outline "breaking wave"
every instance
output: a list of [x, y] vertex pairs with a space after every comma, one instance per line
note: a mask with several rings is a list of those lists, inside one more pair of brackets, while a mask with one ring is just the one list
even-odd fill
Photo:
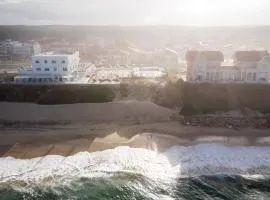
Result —
[[270, 147], [226, 146], [219, 144], [200, 144], [192, 146], [175, 146], [163, 152], [156, 152], [151, 150], [126, 147], [122, 146], [116, 148], [94, 153], [82, 152], [68, 157], [58, 156], [48, 156], [26, 160], [22, 160], [9, 157], [4, 158], [0, 158], [0, 195], [1, 199], [243, 199], [270, 198]]

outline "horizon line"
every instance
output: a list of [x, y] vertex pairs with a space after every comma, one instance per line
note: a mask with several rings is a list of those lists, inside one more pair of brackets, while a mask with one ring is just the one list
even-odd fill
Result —
[[266, 24], [248, 25], [222, 25], [218, 26], [214, 25], [205, 26], [201, 25], [170, 25], [162, 24], [144, 25], [93, 25], [77, 24], [79, 25], [71, 24], [40, 24], [42, 25], [34, 24], [26, 24], [28, 25], [20, 24], [0, 24], [1, 27], [6, 26], [8, 27], [15, 26], [34, 27], [33, 26], [37, 27], [56, 26], [64, 26], [69, 27], [67, 26], [74, 27], [80, 27], [78, 26], [85, 27], [110, 27], [127, 28], [146, 27], [176, 27], [182, 28], [180, 27], [189, 28], [218, 28], [237, 27], [265, 27], [269, 26], [270, 28], [270, 24]]

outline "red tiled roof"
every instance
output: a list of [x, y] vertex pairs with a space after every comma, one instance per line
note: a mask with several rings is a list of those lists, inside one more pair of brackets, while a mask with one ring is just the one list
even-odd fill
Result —
[[223, 52], [217, 51], [199, 51], [193, 50], [195, 51], [188, 51], [186, 55], [186, 60], [190, 62], [194, 62], [194, 61], [198, 55], [199, 54], [203, 55], [208, 61], [220, 61], [220, 62], [224, 61], [224, 57], [222, 53]]
[[190, 62], [194, 62], [199, 52], [200, 51], [193, 50], [189, 50], [191, 51], [187, 51], [186, 56], [186, 60]]
[[238, 61], [256, 61], [256, 62], [260, 61], [263, 57], [268, 56], [269, 56], [269, 55], [268, 51], [237, 51], [236, 53], [235, 51], [234, 58]]
[[207, 60], [212, 61], [218, 61], [222, 62], [224, 61], [224, 57], [222, 52], [218, 51], [202, 51], [201, 53]]

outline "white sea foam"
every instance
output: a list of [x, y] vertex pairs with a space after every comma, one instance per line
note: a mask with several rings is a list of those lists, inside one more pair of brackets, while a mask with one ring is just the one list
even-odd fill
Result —
[[201, 175], [221, 173], [259, 174], [270, 174], [270, 147], [247, 147], [242, 146], [234, 147], [225, 146], [220, 144], [200, 144], [193, 146], [176, 146], [169, 149], [163, 153], [159, 153], [151, 150], [125, 147], [120, 147], [99, 152], [87, 153], [89, 152], [82, 152], [72, 156], [67, 157], [59, 156], [48, 156], [26, 160], [17, 159], [10, 157], [0, 158], [0, 181], [3, 182], [15, 180], [34, 181], [39, 181], [43, 179], [57, 176], [70, 177], [91, 177], [109, 173], [110, 172], [125, 172], [139, 173], [154, 179], [176, 178], [182, 175]]

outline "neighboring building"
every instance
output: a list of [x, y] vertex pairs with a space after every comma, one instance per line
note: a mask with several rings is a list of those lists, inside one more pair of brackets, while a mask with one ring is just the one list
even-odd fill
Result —
[[0, 43], [0, 54], [1, 58], [5, 59], [20, 58], [29, 58], [33, 55], [37, 54], [41, 52], [41, 48], [39, 44], [37, 43], [33, 44], [29, 43], [21, 43], [17, 41], [13, 41], [10, 39], [9, 39], [1, 42]]
[[41, 83], [45, 84], [52, 83], [74, 83], [72, 82], [84, 83], [88, 80], [87, 76], [90, 71], [93, 71], [93, 65], [88, 65], [90, 66], [85, 65], [81, 66], [79, 64], [80, 59], [79, 56], [79, 52], [60, 52], [58, 53], [52, 52], [32, 56], [32, 68], [22, 72], [20, 75], [15, 77], [15, 83]]
[[0, 55], [1, 59], [10, 59], [12, 57], [12, 53], [13, 45], [14, 45], [18, 42], [13, 41], [9, 39], [7, 40], [1, 41], [0, 44]]
[[107, 82], [110, 80], [119, 80], [135, 78], [150, 79], [155, 79], [164, 78], [167, 74], [165, 69], [164, 68], [151, 66], [147, 67], [136, 66], [132, 67], [133, 66], [130, 66], [126, 67], [106, 67], [98, 68], [93, 78], [95, 84], [96, 83], [102, 83]]
[[95, 74], [93, 78], [95, 83], [102, 82], [109, 80], [118, 80], [131, 78], [132, 76], [133, 71], [132, 68], [122, 67], [109, 67], [111, 68], [106, 67], [102, 67], [97, 69]]
[[105, 61], [108, 65], [117, 66], [125, 66], [130, 65], [130, 53], [128, 51], [120, 50], [109, 50], [105, 56], [103, 57]]
[[29, 58], [34, 55], [37, 54], [41, 53], [41, 49], [39, 44], [35, 44], [19, 43], [15, 43], [17, 44], [13, 45], [12, 51], [12, 55], [13, 57], [24, 58]]
[[162, 78], [166, 76], [167, 74], [165, 69], [160, 67], [136, 67], [134, 68], [133, 69], [133, 77], [138, 78], [150, 78], [148, 79]]
[[235, 66], [244, 67], [256, 67], [259, 61], [260, 62], [265, 56], [269, 56], [269, 55], [268, 51], [236, 51], [233, 56], [233, 61]]
[[161, 48], [152, 50], [148, 50], [131, 47], [128, 47], [128, 51], [130, 52], [130, 62], [131, 64], [140, 65], [147, 65], [164, 67], [169, 68], [178, 65], [178, 58], [179, 60], [178, 52], [168, 48]]
[[187, 81], [196, 82], [217, 82], [215, 83], [240, 82], [255, 83], [268, 82], [270, 73], [270, 59], [269, 55], [267, 51], [237, 51], [233, 56], [233, 64], [228, 66], [229, 65], [222, 65], [224, 58], [222, 52], [212, 51], [190, 51], [186, 53], [187, 67]]
[[247, 82], [262, 81], [268, 81], [270, 73], [270, 68], [269, 55], [268, 51], [237, 51], [233, 56], [233, 61], [235, 66], [239, 67], [238, 80], [239, 80]]
[[200, 81], [207, 80], [207, 72], [214, 71], [222, 65], [220, 64], [224, 61], [224, 57], [222, 53], [218, 51], [188, 51], [186, 55], [187, 67], [187, 80], [190, 81]]

